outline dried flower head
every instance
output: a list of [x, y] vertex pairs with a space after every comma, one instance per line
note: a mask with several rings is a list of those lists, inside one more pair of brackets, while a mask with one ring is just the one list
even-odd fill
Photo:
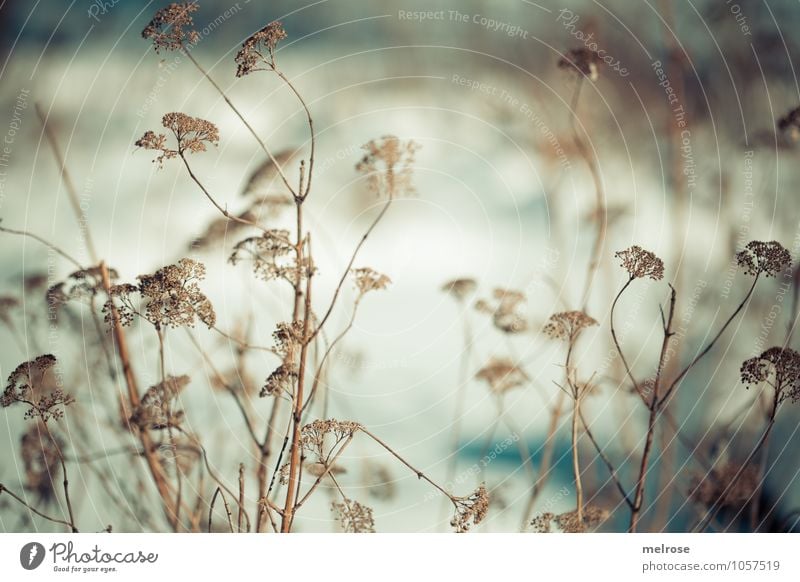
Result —
[[259, 70], [275, 70], [275, 51], [277, 44], [287, 36], [281, 22], [273, 21], [246, 39], [241, 48], [235, 57], [237, 68], [236, 77], [242, 77]]
[[512, 334], [525, 332], [529, 327], [522, 311], [526, 298], [524, 294], [519, 291], [500, 288], [496, 288], [493, 292], [492, 300], [477, 300], [475, 307], [478, 311], [486, 313], [492, 316], [494, 326], [504, 333]]
[[332, 508], [345, 533], [375, 533], [373, 513], [372, 509], [354, 500], [348, 499], [344, 499], [342, 503], [332, 502]]
[[159, 156], [153, 161], [162, 167], [164, 160], [191, 153], [203, 152], [207, 150], [207, 144], [217, 146], [219, 141], [219, 132], [217, 127], [212, 123], [203, 119], [194, 117], [178, 112], [166, 113], [162, 118], [162, 126], [171, 132], [177, 142], [174, 149], [167, 145], [167, 138], [165, 134], [158, 134], [149, 130], [134, 143], [137, 147], [160, 152]]
[[181, 376], [168, 376], [164, 381], [152, 386], [146, 391], [139, 404], [134, 410], [130, 420], [132, 424], [143, 430], [151, 429], [158, 430], [179, 426], [183, 419], [183, 411], [173, 411], [172, 403], [190, 382], [190, 378], [185, 375]]
[[345, 468], [337, 464], [330, 465], [322, 462], [311, 462], [303, 465], [304, 470], [314, 477], [319, 478], [329, 474], [334, 476], [344, 474], [347, 472]]
[[598, 66], [602, 61], [596, 52], [582, 46], [581, 48], [571, 49], [558, 61], [558, 67], [564, 69], [575, 71], [576, 70], [593, 81], [598, 80]]
[[597, 325], [597, 321], [581, 311], [568, 311], [557, 313], [551, 316], [548, 322], [543, 329], [544, 333], [554, 339], [559, 339], [567, 341], [571, 343], [575, 341], [583, 330], [591, 326]]
[[275, 369], [268, 377], [259, 394], [261, 397], [274, 396], [279, 396], [282, 394], [287, 394], [291, 395], [293, 386], [297, 379], [298, 373], [296, 365], [291, 362], [284, 362]]
[[477, 372], [476, 378], [487, 382], [491, 391], [498, 395], [503, 394], [510, 390], [524, 385], [529, 379], [523, 370], [507, 358], [491, 358], [483, 368]]
[[275, 351], [284, 358], [284, 361], [294, 361], [304, 341], [303, 334], [303, 322], [298, 320], [292, 323], [286, 322], [281, 322], [277, 324], [276, 329], [273, 333], [273, 337], [275, 344]]
[[531, 520], [530, 525], [534, 533], [552, 533], [552, 522], [556, 519], [556, 515], [550, 512], [545, 512], [536, 516]]
[[691, 481], [689, 498], [701, 505], [708, 507], [716, 504], [722, 507], [730, 507], [739, 508], [749, 503], [759, 483], [759, 471], [755, 465], [748, 465], [734, 481], [734, 479], [741, 469], [741, 463], [728, 462], [711, 469], [709, 474], [703, 473], [694, 477]]
[[775, 241], [766, 242], [758, 241], [750, 241], [743, 250], [736, 254], [736, 258], [739, 266], [743, 269], [746, 274], [754, 276], [763, 275], [767, 277], [771, 277], [775, 276], [786, 268], [791, 261], [790, 253], [779, 243]]
[[74, 398], [64, 392], [54, 379], [53, 369], [57, 362], [56, 357], [51, 354], [44, 354], [31, 361], [22, 363], [9, 375], [6, 387], [0, 399], [0, 405], [5, 408], [15, 403], [20, 403], [29, 407], [25, 414], [25, 418], [40, 418], [44, 423], [52, 418], [58, 419], [63, 417], [62, 406], [66, 406], [74, 402]]
[[790, 348], [771, 347], [758, 356], [747, 360], [742, 364], [740, 372], [742, 382], [749, 385], [769, 382], [775, 390], [779, 404], [789, 397], [794, 402], [800, 401], [800, 353]]
[[411, 181], [412, 171], [416, 153], [420, 146], [412, 140], [404, 141], [395, 136], [389, 135], [377, 140], [372, 140], [362, 147], [367, 152], [356, 166], [356, 170], [365, 176], [370, 190], [377, 195], [387, 197], [391, 199], [398, 196], [415, 194]]
[[477, 287], [477, 283], [474, 279], [468, 278], [458, 278], [445, 283], [442, 287], [442, 291], [451, 294], [457, 301], [464, 301], [476, 291]]
[[582, 521], [579, 519], [577, 510], [566, 512], [556, 516], [553, 520], [564, 533], [583, 533], [599, 525], [607, 519], [609, 511], [594, 506], [584, 506], [582, 512]]
[[354, 278], [354, 282], [360, 297], [371, 291], [378, 290], [385, 290], [391, 282], [391, 279], [387, 276], [379, 273], [368, 267], [351, 269]]
[[196, 31], [191, 29], [193, 22], [191, 14], [198, 10], [197, 2], [185, 2], [183, 3], [172, 3], [156, 12], [152, 19], [142, 32], [142, 37], [152, 41], [154, 48], [157, 53], [162, 49], [171, 51], [181, 49], [186, 43], [193, 44], [199, 40], [199, 35]]
[[478, 525], [486, 516], [489, 506], [489, 495], [484, 484], [482, 484], [472, 493], [466, 497], [454, 497], [453, 501], [455, 508], [455, 512], [453, 518], [450, 523], [457, 533], [464, 533], [468, 531], [472, 525]]
[[277, 279], [281, 279], [295, 285], [299, 277], [308, 272], [311, 264], [306, 260], [299, 267], [296, 260], [296, 250], [294, 244], [291, 240], [289, 231], [280, 229], [271, 229], [258, 236], [246, 238], [235, 245], [233, 252], [229, 258], [229, 262], [234, 265], [247, 261], [252, 263], [253, 274], [266, 281]]
[[800, 136], [800, 107], [796, 107], [788, 112], [786, 115], [778, 119], [777, 124], [778, 129], [783, 132], [788, 134], [790, 139], [793, 141], [797, 141]]
[[[105, 291], [103, 283], [101, 267], [94, 266], [76, 271], [70, 274], [65, 281], [54, 284], [46, 291], [46, 298], [48, 306], [54, 318], [58, 317], [59, 310], [70, 301], [81, 302], [92, 305], [95, 297]], [[109, 268], [107, 270], [110, 282], [118, 280], [118, 274], [115, 269]]]
[[[353, 437], [356, 432], [362, 428], [359, 423], [352, 421], [340, 421], [333, 419], [322, 420], [318, 419], [302, 427], [301, 432], [301, 444], [305, 451], [315, 454], [319, 462], [324, 462], [328, 457], [324, 450], [331, 451], [342, 442]], [[331, 443], [329, 448], [326, 443]]]
[[[139, 275], [138, 285], [124, 284], [111, 287], [111, 296], [104, 307], [106, 322], [111, 322], [112, 315], [111, 302], [118, 300], [117, 312], [123, 325], [130, 325], [136, 315], [144, 318], [158, 329], [169, 327], [193, 327], [197, 318], [211, 329], [214, 325], [217, 318], [210, 300], [199, 290], [198, 281], [205, 278], [205, 265], [192, 259], [184, 258], [174, 264], [163, 267], [151, 275]], [[135, 305], [134, 298], [137, 294], [144, 306]]]
[[653, 252], [645, 250], [638, 245], [634, 245], [623, 251], [616, 252], [614, 256], [621, 260], [621, 265], [628, 273], [631, 279], [638, 278], [649, 278], [653, 280], [659, 280], [663, 278], [664, 272], [664, 265], [662, 260], [656, 256]]

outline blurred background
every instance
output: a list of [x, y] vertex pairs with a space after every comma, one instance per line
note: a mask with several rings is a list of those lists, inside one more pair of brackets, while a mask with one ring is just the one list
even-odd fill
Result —
[[[398, 200], [368, 240], [356, 262], [390, 276], [393, 285], [362, 300], [354, 327], [335, 353], [326, 379], [330, 417], [360, 421], [432, 478], [464, 496], [485, 480], [493, 502], [480, 532], [519, 531], [532, 485], [542, 467], [563, 371], [564, 346], [540, 333], [551, 313], [580, 308], [597, 228], [596, 186], [576, 136], [589, 154], [602, 187], [606, 230], [587, 312], [600, 323], [580, 340], [576, 366], [596, 385], [583, 407], [595, 437], [630, 492], [634, 485], [647, 423], [647, 412], [626, 383], [608, 331], [611, 301], [627, 277], [612, 254], [635, 243], [655, 252], [666, 264], [664, 281], [634, 283], [614, 314], [623, 346], [639, 378], [653, 375], [662, 338], [659, 308], [668, 298], [668, 281], [677, 289], [675, 372], [702, 348], [744, 296], [752, 280], [735, 270], [734, 254], [751, 240], [778, 240], [797, 258], [800, 247], [794, 136], [775, 124], [800, 102], [796, 70], [798, 6], [794, 1], [683, 2], [415, 1], [228, 2], [204, 0], [194, 18], [200, 40], [191, 52], [273, 149], [308, 153], [308, 126], [296, 99], [279, 79], [265, 72], [238, 79], [233, 58], [246, 37], [272, 20], [281, 20], [289, 37], [279, 45], [276, 60], [310, 106], [319, 141], [306, 219], [317, 258], [316, 311], [323, 311], [355, 246], [381, 206], [355, 170], [364, 142], [389, 134], [421, 144], [413, 170], [416, 195]], [[88, 265], [89, 252], [34, 106], [38, 104], [60, 144], [96, 249], [126, 282], [188, 255], [207, 264], [208, 275], [201, 285], [216, 307], [219, 328], [269, 346], [276, 323], [288, 319], [291, 295], [279, 286], [254, 279], [248, 267], [226, 262], [241, 233], [222, 233], [210, 245], [191, 245], [219, 215], [176, 161], [159, 166], [133, 143], [147, 130], [159, 130], [162, 114], [176, 110], [212, 121], [220, 128], [220, 146], [190, 158], [198, 175], [226, 208], [241, 213], [249, 204], [243, 192], [264, 154], [214, 89], [179, 52], [155, 53], [140, 33], [161, 4], [155, 2], [5, 1], [0, 4], [0, 130], [4, 140], [0, 168], [1, 226], [36, 233]], [[678, 426], [660, 428], [643, 517], [643, 530], [687, 531], [703, 506], [689, 494], [698, 482], [745, 458], [765, 425], [760, 401], [738, 381], [741, 361], [782, 343], [795, 319], [780, 278], [761, 281], [743, 315], [683, 382], [669, 409]], [[120, 381], [94, 377], [103, 360], [85, 308], [75, 307], [70, 320], [49, 326], [39, 274], [50, 285], [66, 278], [75, 268], [32, 239], [2, 233], [0, 252], [2, 294], [21, 302], [2, 314], [0, 368], [5, 379], [18, 364], [45, 352], [57, 355], [79, 411], [58, 425], [76, 464], [71, 481], [81, 521], [96, 531], [110, 524], [108, 497], [87, 491], [110, 486], [122, 497], [136, 493], [129, 460], [111, 453], [127, 441], [107, 438]], [[441, 499], [410, 471], [369, 442], [357, 440], [340, 459], [348, 492], [374, 507], [377, 531], [445, 531], [450, 517]], [[168, 371], [193, 377], [181, 400], [188, 429], [202, 436], [216, 471], [235, 488], [238, 464], [256, 460], [236, 406], [183, 332], [168, 339]], [[782, 409], [767, 457], [759, 520], [769, 531], [798, 528], [797, 406], [789, 403]], [[277, 363], [271, 353], [251, 352], [241, 370], [235, 344], [200, 327], [194, 332], [222, 370], [240, 380], [255, 426], [264, 427], [271, 409], [257, 391]], [[575, 509], [568, 413], [557, 417], [550, 473], [533, 513]], [[629, 514], [601, 459], [584, 434], [580, 446], [587, 499], [609, 514], [600, 531], [625, 531]], [[0, 482], [17, 491], [25, 490], [26, 474], [18, 449], [27, 422], [14, 407], [3, 410]], [[499, 289], [521, 290], [524, 333], [504, 333], [474, 304]], [[475, 374], [493, 357], [507, 357], [524, 367], [530, 381], [498, 399]], [[152, 332], [137, 326], [131, 332], [132, 351], [141, 387], [157, 382], [157, 340]], [[335, 531], [328, 491], [305, 505], [295, 524], [299, 531]], [[0, 498], [0, 527], [5, 531], [49, 529], [53, 526]], [[586, 77], [558, 64], [568, 51], [593, 44], [608, 58]], [[476, 294], [460, 302], [441, 287], [463, 276], [477, 281]], [[346, 326], [355, 294], [349, 286], [332, 319], [330, 334]], [[152, 530], [151, 521], [135, 512], [114, 522], [114, 531]], [[292, 229], [292, 208], [271, 215], [270, 226]], [[263, 192], [281, 194], [275, 180]], [[57, 494], [49, 512], [60, 512]]]

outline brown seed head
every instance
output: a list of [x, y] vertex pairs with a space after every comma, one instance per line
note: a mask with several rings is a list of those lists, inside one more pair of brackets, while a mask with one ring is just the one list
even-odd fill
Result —
[[756, 276], [763, 275], [767, 277], [773, 277], [784, 270], [791, 263], [791, 255], [781, 244], [775, 241], [766, 242], [760, 241], [750, 241], [743, 250], [736, 254], [736, 258], [739, 266], [749, 275]]
[[637, 244], [623, 251], [616, 252], [615, 256], [621, 260], [621, 265], [628, 273], [631, 279], [638, 278], [649, 278], [653, 280], [659, 280], [663, 278], [664, 272], [664, 266], [663, 261], [650, 251], [645, 250]]
[[171, 51], [180, 49], [186, 44], [195, 44], [199, 39], [199, 35], [196, 31], [191, 29], [193, 22], [191, 14], [198, 10], [198, 2], [185, 2], [181, 3], [172, 3], [156, 12], [153, 18], [142, 32], [142, 37], [152, 41], [154, 48], [157, 53], [162, 49]]

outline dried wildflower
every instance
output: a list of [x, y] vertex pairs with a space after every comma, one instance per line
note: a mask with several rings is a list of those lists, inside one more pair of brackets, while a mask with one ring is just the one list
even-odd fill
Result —
[[373, 513], [372, 509], [354, 500], [349, 499], [345, 499], [340, 503], [333, 502], [332, 507], [345, 533], [375, 533]]
[[[169, 327], [194, 326], [196, 317], [211, 329], [214, 325], [217, 318], [210, 300], [199, 290], [198, 281], [205, 278], [205, 266], [201, 263], [184, 257], [175, 264], [163, 267], [151, 275], [139, 275], [137, 285], [125, 284], [112, 286], [111, 296], [103, 309], [106, 315], [106, 321], [111, 322], [112, 311], [110, 302], [117, 299], [120, 303], [116, 310], [123, 326], [132, 323], [135, 315], [143, 317], [158, 329]], [[137, 308], [134, 302], [134, 295], [139, 296], [143, 303], [143, 308]]]
[[496, 328], [505, 333], [522, 333], [528, 329], [528, 324], [521, 311], [526, 299], [525, 295], [519, 291], [499, 288], [493, 290], [493, 300], [479, 300], [475, 306], [477, 310], [491, 315]]
[[477, 283], [474, 279], [468, 278], [458, 278], [445, 283], [442, 287], [442, 291], [451, 294], [457, 301], [464, 301], [476, 291], [477, 287]]
[[39, 423], [31, 426], [21, 437], [20, 452], [25, 473], [25, 489], [37, 496], [39, 500], [46, 503], [56, 498], [54, 483], [56, 482], [60, 468], [60, 452], [63, 448], [63, 442], [56, 436], [52, 436]]
[[566, 512], [556, 516], [553, 520], [564, 533], [583, 533], [599, 525], [608, 518], [609, 511], [593, 506], [585, 506], [582, 511], [583, 517], [583, 521], [579, 520], [577, 510]]
[[358, 268], [350, 270], [354, 277], [355, 284], [360, 296], [374, 290], [385, 290], [391, 282], [391, 279], [387, 276], [379, 273], [368, 267]]
[[598, 78], [598, 64], [602, 62], [599, 56], [596, 52], [584, 47], [574, 49], [570, 49], [558, 62], [558, 67], [563, 69], [572, 70], [577, 70], [583, 75], [595, 82]]
[[[758, 356], [747, 360], [742, 364], [740, 372], [742, 382], [749, 385], [756, 384], [766, 381], [770, 383], [775, 390], [778, 404], [789, 398], [794, 402], [800, 401], [800, 353], [790, 348], [773, 347], [768, 349]], [[768, 381], [771, 376], [773, 381]]]
[[291, 393], [298, 374], [297, 368], [292, 362], [285, 362], [275, 369], [266, 380], [259, 394], [261, 397], [274, 396], [278, 396], [283, 393]]
[[523, 370], [507, 358], [491, 358], [483, 368], [477, 372], [476, 378], [487, 382], [493, 393], [502, 394], [510, 390], [524, 385], [529, 379]]
[[489, 495], [483, 483], [472, 493], [466, 497], [454, 497], [455, 512], [454, 516], [450, 523], [457, 533], [464, 533], [468, 531], [472, 525], [478, 525], [485, 517], [487, 513], [489, 505]]
[[167, 50], [179, 50], [186, 44], [194, 44], [200, 39], [199, 34], [194, 30], [190, 30], [194, 23], [191, 14], [198, 10], [197, 2], [185, 2], [183, 3], [172, 3], [156, 12], [153, 18], [142, 32], [142, 37], [152, 41], [154, 48], [157, 53], [162, 49]]
[[783, 132], [788, 134], [790, 139], [793, 141], [797, 141], [800, 136], [800, 106], [791, 110], [784, 116], [778, 119], [777, 124], [778, 129]]
[[754, 465], [748, 465], [735, 480], [736, 475], [742, 468], [740, 463], [728, 462], [721, 466], [712, 468], [708, 475], [704, 473], [693, 478], [691, 482], [690, 499], [701, 505], [709, 507], [715, 504], [721, 507], [731, 507], [738, 508], [747, 504], [751, 499], [759, 484], [759, 469]]
[[8, 376], [7, 385], [0, 399], [0, 405], [5, 408], [15, 403], [22, 403], [29, 407], [25, 414], [25, 419], [38, 418], [45, 422], [52, 418], [58, 419], [63, 417], [63, 410], [59, 407], [68, 405], [74, 402], [74, 398], [63, 391], [59, 385], [53, 383], [53, 374], [52, 369], [57, 363], [56, 357], [51, 354], [44, 354], [32, 360], [21, 364]]
[[168, 376], [164, 381], [152, 386], [146, 391], [139, 404], [134, 410], [130, 420], [132, 424], [143, 430], [151, 429], [158, 430], [181, 425], [184, 412], [172, 410], [172, 403], [190, 382], [190, 378], [185, 375], [176, 377]]
[[653, 252], [645, 250], [638, 245], [634, 245], [625, 250], [621, 251], [615, 253], [615, 257], [621, 259], [621, 265], [628, 273], [631, 279], [640, 278], [649, 278], [653, 280], [662, 280], [664, 273], [664, 265], [662, 260], [656, 256]]
[[[98, 265], [84, 269], [78, 270], [70, 274], [65, 281], [54, 284], [46, 291], [46, 301], [52, 313], [57, 317], [59, 310], [70, 301], [78, 301], [91, 304], [96, 296], [105, 291], [102, 275], [102, 270]], [[115, 269], [109, 268], [107, 270], [110, 282], [118, 280], [118, 274]]]
[[213, 123], [178, 112], [166, 113], [162, 118], [163, 127], [171, 131], [176, 141], [176, 145], [174, 149], [167, 145], [167, 137], [163, 134], [158, 134], [149, 130], [139, 139], [134, 143], [137, 147], [160, 152], [160, 155], [153, 161], [162, 166], [165, 159], [170, 159], [189, 153], [199, 153], [207, 150], [207, 144], [217, 146], [219, 141], [219, 130]]
[[233, 252], [229, 258], [229, 262], [234, 265], [247, 261], [251, 261], [254, 275], [266, 281], [277, 279], [283, 279], [295, 286], [299, 277], [308, 271], [310, 265], [307, 261], [299, 267], [296, 261], [296, 248], [291, 240], [289, 231], [280, 229], [272, 229], [259, 236], [246, 238], [235, 245]]
[[551, 316], [548, 322], [543, 329], [544, 333], [554, 339], [560, 339], [573, 343], [583, 330], [588, 327], [597, 325], [597, 321], [592, 318], [581, 311], [569, 311], [557, 313]]
[[758, 241], [750, 241], [743, 250], [736, 254], [736, 258], [739, 266], [743, 269], [746, 274], [754, 276], [763, 275], [767, 277], [771, 277], [775, 276], [786, 268], [791, 261], [790, 253], [779, 243], [775, 241], [766, 242]]
[[273, 21], [246, 39], [241, 48], [235, 57], [237, 68], [236, 77], [242, 77], [259, 70], [275, 70], [275, 51], [277, 44], [287, 36], [281, 22]]
[[273, 337], [275, 344], [275, 349], [277, 353], [283, 356], [284, 360], [290, 362], [294, 360], [303, 344], [303, 322], [298, 320], [292, 323], [286, 322], [281, 322], [277, 324], [276, 329], [273, 333]]
[[397, 196], [414, 194], [414, 190], [411, 180], [412, 168], [419, 145], [412, 140], [404, 141], [395, 136], [385, 136], [378, 140], [372, 140], [362, 147], [367, 152], [356, 166], [356, 170], [366, 176], [369, 189], [377, 195], [385, 196], [391, 199]]
[[213, 219], [208, 225], [204, 233], [192, 241], [189, 247], [195, 250], [202, 250], [210, 248], [225, 241], [237, 232], [244, 229], [248, 226], [240, 221], [244, 220], [251, 222], [255, 221], [257, 217], [252, 211], [248, 209], [234, 218], [221, 217]]
[[[333, 419], [324, 420], [320, 419], [301, 427], [301, 443], [304, 450], [315, 454], [317, 458], [321, 463], [328, 455], [324, 453], [325, 449], [332, 450], [340, 443], [347, 439], [351, 438], [361, 428], [361, 424], [351, 421], [340, 421]], [[326, 438], [333, 443], [330, 447], [326, 447]]]
[[280, 484], [284, 485], [288, 484], [289, 479], [290, 463], [286, 462], [280, 467], [279, 472], [279, 480]]
[[535, 533], [551, 533], [552, 530], [551, 525], [556, 518], [555, 514], [549, 512], [545, 512], [534, 517], [530, 523], [530, 525]]

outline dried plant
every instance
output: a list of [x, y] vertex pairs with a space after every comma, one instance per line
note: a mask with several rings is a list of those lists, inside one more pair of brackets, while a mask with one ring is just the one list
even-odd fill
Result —
[[518, 366], [509, 359], [505, 358], [492, 358], [476, 373], [476, 378], [485, 381], [488, 385], [491, 391], [497, 394], [502, 394], [511, 390], [525, 385], [529, 380], [527, 374]]
[[345, 498], [341, 503], [333, 502], [332, 507], [345, 533], [375, 533], [373, 513], [372, 509], [356, 501]]
[[589, 327], [597, 325], [597, 321], [581, 311], [570, 311], [566, 312], [560, 312], [552, 315], [543, 330], [545, 334], [554, 339], [562, 340], [572, 344], [576, 341], [583, 330]]
[[419, 149], [419, 145], [413, 141], [403, 141], [395, 136], [389, 135], [383, 137], [379, 140], [372, 140], [362, 147], [366, 152], [355, 169], [366, 177], [369, 190], [377, 195], [391, 199], [402, 196], [408, 196], [415, 193], [411, 178], [416, 153]]
[[22, 404], [28, 407], [24, 417], [31, 419], [37, 418], [45, 423], [50, 420], [63, 418], [64, 414], [63, 407], [70, 405], [76, 400], [65, 392], [53, 377], [53, 369], [57, 363], [56, 357], [50, 354], [44, 354], [31, 361], [20, 364], [8, 377], [6, 387], [0, 399], [0, 405], [5, 408], [17, 403]]
[[192, 14], [198, 10], [198, 2], [186, 2], [182, 3], [172, 3], [156, 12], [153, 18], [142, 32], [142, 37], [152, 41], [156, 52], [163, 50], [171, 51], [181, 49], [187, 44], [195, 44], [199, 39], [199, 34], [191, 28], [193, 24]]
[[655, 281], [662, 280], [664, 273], [664, 266], [663, 261], [650, 251], [645, 250], [637, 245], [635, 245], [625, 250], [615, 253], [615, 256], [621, 260], [621, 266], [628, 272], [630, 279], [641, 278], [649, 278]]
[[791, 257], [788, 251], [779, 243], [775, 241], [766, 242], [758, 241], [752, 241], [746, 245], [746, 247], [736, 255], [737, 262], [746, 274], [756, 277], [763, 275], [766, 277], [774, 277], [785, 269], [791, 263]]
[[165, 160], [181, 157], [188, 153], [197, 153], [207, 151], [207, 145], [218, 146], [219, 138], [219, 131], [213, 123], [178, 112], [164, 114], [162, 121], [162, 126], [171, 132], [175, 140], [175, 146], [170, 148], [167, 144], [167, 136], [149, 130], [135, 142], [135, 146], [161, 153], [153, 160], [161, 166]]
[[479, 300], [475, 306], [478, 311], [491, 315], [493, 323], [497, 329], [504, 333], [511, 334], [524, 333], [528, 328], [528, 324], [521, 310], [526, 301], [525, 295], [520, 291], [498, 288], [493, 291], [492, 300]]
[[279, 42], [288, 37], [280, 21], [273, 21], [246, 39], [235, 58], [237, 66], [236, 77], [242, 77], [259, 70], [274, 70], [276, 66], [275, 61], [275, 50]]
[[489, 506], [489, 495], [483, 483], [475, 491], [468, 496], [454, 498], [455, 512], [453, 518], [450, 523], [457, 533], [464, 533], [468, 531], [472, 525], [478, 525], [486, 516]]
[[184, 416], [182, 411], [173, 410], [173, 402], [190, 382], [190, 378], [185, 375], [176, 377], [170, 375], [163, 381], [149, 388], [144, 394], [138, 407], [134, 410], [130, 420], [132, 424], [143, 430], [163, 430], [172, 427], [180, 426]]
[[457, 301], [466, 301], [470, 296], [474, 294], [477, 289], [477, 283], [474, 279], [468, 278], [460, 278], [449, 281], [442, 287], [442, 291], [451, 294]]

